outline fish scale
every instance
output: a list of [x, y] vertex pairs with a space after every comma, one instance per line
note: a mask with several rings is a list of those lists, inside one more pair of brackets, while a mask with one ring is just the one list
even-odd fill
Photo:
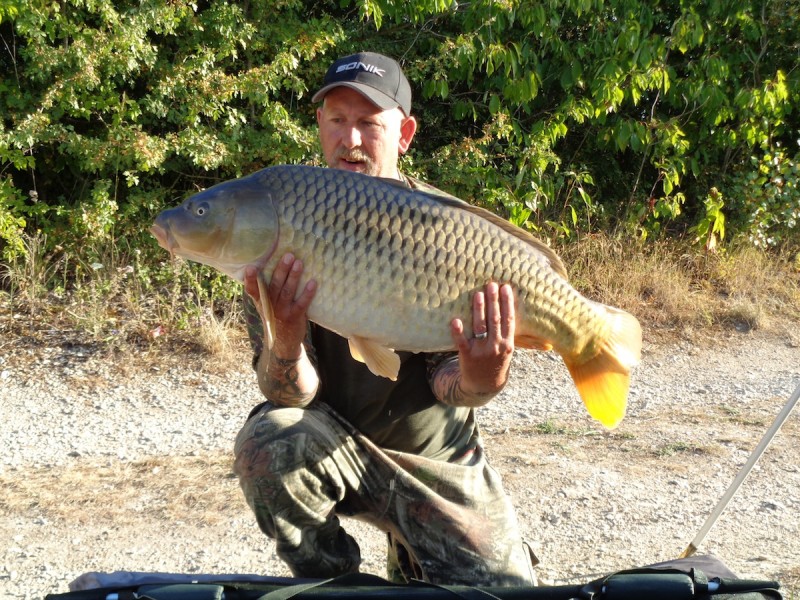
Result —
[[[515, 345], [525, 348], [554, 349], [562, 356], [590, 413], [610, 428], [616, 425], [624, 414], [631, 368], [639, 359], [642, 332], [636, 319], [623, 311], [588, 300], [568, 283], [561, 260], [543, 243], [491, 213], [445, 195], [414, 191], [396, 182], [338, 170], [298, 166], [275, 166], [213, 187], [188, 199], [182, 206], [161, 213], [151, 229], [161, 245], [177, 255], [208, 264], [240, 280], [248, 264], [259, 268], [267, 281], [280, 258], [289, 251], [305, 263], [301, 287], [313, 277], [318, 289], [308, 312], [309, 319], [348, 338], [355, 357], [366, 362], [374, 373], [394, 378], [398, 364], [393, 350], [433, 352], [454, 349], [449, 324], [455, 316], [463, 320], [467, 336], [472, 336], [472, 295], [491, 281], [512, 284], [517, 312]], [[214, 232], [225, 232], [225, 242], [209, 243]]]

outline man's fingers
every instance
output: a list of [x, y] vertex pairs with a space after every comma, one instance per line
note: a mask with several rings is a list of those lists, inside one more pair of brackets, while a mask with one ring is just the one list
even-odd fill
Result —
[[501, 335], [500, 322], [501, 317], [500, 312], [498, 286], [495, 282], [488, 283], [485, 290], [486, 300], [486, 330], [490, 336], [495, 337]]
[[488, 331], [486, 319], [486, 297], [484, 291], [478, 291], [473, 295], [472, 326], [473, 336], [484, 336]]
[[316, 293], [317, 289], [316, 280], [309, 280], [306, 284], [300, 296], [295, 300], [294, 307], [295, 311], [305, 313], [309, 307]]
[[509, 339], [513, 339], [515, 332], [515, 307], [513, 291], [510, 285], [504, 284], [499, 291], [499, 300], [500, 320], [501, 334], [503, 338]]
[[469, 349], [469, 342], [464, 333], [464, 326], [462, 320], [458, 318], [451, 319], [450, 325], [451, 337], [456, 347], [459, 351]]
[[273, 300], [277, 300], [284, 287], [295, 260], [294, 256], [288, 253], [283, 256], [274, 269], [269, 285], [269, 295]]
[[300, 291], [299, 289], [304, 267], [303, 262], [287, 252], [275, 267], [268, 292], [275, 309], [275, 313], [279, 320], [292, 320], [301, 318], [305, 319], [307, 311], [317, 291], [317, 285], [315, 280], [308, 280]]
[[302, 261], [293, 259], [292, 263], [280, 292], [285, 300], [294, 300], [297, 290], [299, 282], [303, 269]]

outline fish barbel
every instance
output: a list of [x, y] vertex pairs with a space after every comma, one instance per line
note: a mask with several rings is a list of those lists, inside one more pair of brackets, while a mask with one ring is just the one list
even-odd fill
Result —
[[[565, 363], [590, 414], [611, 429], [624, 417], [632, 367], [639, 361], [641, 346], [641, 325], [629, 313], [586, 299], [570, 285], [562, 262], [548, 246], [500, 217], [452, 197], [413, 190], [397, 182], [329, 168], [287, 165], [267, 168], [245, 177], [221, 183], [188, 198], [182, 205], [160, 213], [151, 229], [161, 246], [176, 255], [211, 266], [242, 282], [246, 266], [254, 265], [267, 281], [280, 258], [289, 251], [305, 264], [300, 289], [312, 278], [317, 282], [317, 293], [308, 311], [309, 319], [347, 338], [354, 358], [365, 362], [373, 373], [395, 379], [401, 362], [394, 350], [434, 352], [454, 349], [449, 324], [455, 316], [463, 320], [467, 336], [471, 335], [472, 295], [491, 281], [512, 284], [516, 310], [515, 346], [556, 351]], [[271, 308], [262, 292], [268, 345], [274, 328]]]

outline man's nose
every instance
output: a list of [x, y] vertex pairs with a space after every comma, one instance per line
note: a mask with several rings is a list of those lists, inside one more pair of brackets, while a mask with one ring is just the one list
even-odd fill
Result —
[[349, 126], [344, 128], [342, 132], [342, 143], [345, 147], [349, 148], [353, 148], [361, 146], [361, 137], [360, 132], [357, 128], [352, 126]]

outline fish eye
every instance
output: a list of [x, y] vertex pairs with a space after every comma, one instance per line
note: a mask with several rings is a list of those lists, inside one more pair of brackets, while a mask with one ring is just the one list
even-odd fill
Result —
[[194, 210], [196, 216], [202, 217], [203, 216], [207, 213], [209, 209], [209, 205], [205, 202], [203, 202], [194, 207], [196, 208]]

